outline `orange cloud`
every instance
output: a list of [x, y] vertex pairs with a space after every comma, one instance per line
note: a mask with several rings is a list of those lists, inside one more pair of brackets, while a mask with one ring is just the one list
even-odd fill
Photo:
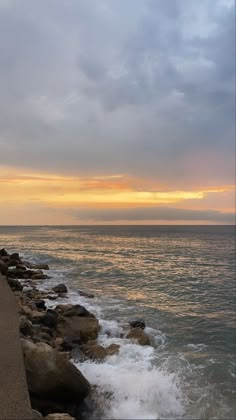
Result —
[[[206, 188], [202, 187], [190, 189], [176, 189], [166, 185], [159, 185], [150, 180], [137, 179], [129, 176], [120, 174], [107, 176], [77, 177], [31, 172], [18, 171], [7, 168], [0, 168], [0, 194], [1, 198], [0, 217], [1, 224], [73, 224], [75, 220], [70, 210], [87, 208], [94, 209], [118, 209], [163, 206], [171, 206], [188, 209], [202, 209], [213, 208], [228, 212], [232, 206], [232, 198], [235, 190], [234, 186], [213, 186]], [[142, 220], [144, 224], [151, 223], [150, 220]], [[132, 219], [126, 223], [133, 224]], [[168, 221], [169, 225], [175, 221]], [[76, 219], [77, 224], [81, 222]]]

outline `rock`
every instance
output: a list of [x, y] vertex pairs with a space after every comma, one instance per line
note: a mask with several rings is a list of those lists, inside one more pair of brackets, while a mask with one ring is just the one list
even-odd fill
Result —
[[7, 252], [4, 248], [0, 250], [0, 256], [8, 256], [8, 253]]
[[0, 259], [0, 273], [5, 276], [6, 274], [7, 276], [8, 270], [8, 266], [5, 262]]
[[99, 330], [99, 325], [98, 320], [94, 317], [87, 317], [75, 316], [69, 317], [59, 316], [56, 329], [60, 336], [71, 336], [80, 338], [82, 342], [86, 342], [89, 340], [93, 340], [97, 338]]
[[94, 298], [94, 295], [86, 292], [80, 291], [82, 290], [78, 290], [78, 294], [81, 296], [83, 296], [89, 298]]
[[19, 253], [16, 252], [10, 255], [10, 259], [13, 260], [21, 261], [20, 258]]
[[69, 309], [65, 311], [64, 311], [63, 315], [67, 317], [77, 316], [82, 317], [93, 317], [95, 316], [91, 313], [84, 307], [78, 304], [74, 305]]
[[57, 295], [47, 295], [44, 297], [50, 300], [56, 300], [57, 299]]
[[65, 351], [70, 351], [78, 347], [81, 343], [81, 339], [78, 337], [74, 337], [68, 336], [70, 337], [64, 337], [64, 338], [61, 343], [61, 348]]
[[49, 270], [49, 266], [46, 264], [33, 264], [27, 263], [28, 268], [35, 269], [45, 270]]
[[32, 409], [32, 420], [36, 420], [44, 418], [43, 417], [43, 416], [39, 411]]
[[21, 282], [18, 281], [18, 280], [11, 278], [6, 279], [8, 280], [8, 283], [12, 290], [15, 291], [21, 291], [23, 290], [23, 286], [22, 286]]
[[20, 264], [19, 265], [19, 260], [11, 259], [9, 259], [8, 264], [7, 262], [8, 267], [16, 267], [18, 269], [26, 270], [26, 268]]
[[48, 415], [43, 419], [48, 420], [76, 420], [76, 418], [69, 415], [70, 414], [64, 413], [52, 413]]
[[19, 312], [26, 315], [26, 316], [30, 317], [32, 313], [32, 309], [27, 305], [20, 305]]
[[145, 321], [141, 319], [137, 319], [129, 321], [130, 326], [134, 328], [138, 328], [145, 329]]
[[105, 348], [104, 347], [93, 342], [88, 342], [88, 343], [82, 346], [81, 348], [85, 355], [91, 359], [94, 360], [101, 361], [107, 357], [107, 356], [116, 354], [119, 352], [119, 348], [120, 346], [116, 344], [112, 344], [109, 346]]
[[41, 323], [44, 316], [44, 313], [41, 312], [36, 310], [33, 310], [29, 316], [31, 321], [32, 321], [33, 324], [37, 323], [35, 324]]
[[120, 345], [116, 344], [113, 344], [109, 345], [109, 346], [105, 348], [107, 356], [112, 356], [110, 355], [118, 354], [119, 352]]
[[46, 310], [46, 305], [44, 300], [42, 299], [37, 299], [39, 300], [35, 300], [34, 302], [37, 308], [39, 309]]
[[19, 321], [19, 328], [21, 333], [26, 336], [31, 336], [33, 331], [32, 330], [32, 323], [27, 317], [23, 315], [24, 316], [20, 316]]
[[60, 304], [58, 305], [57, 305], [55, 309], [59, 314], [63, 314], [66, 311], [73, 308], [73, 305], [71, 304]]
[[124, 338], [133, 339], [137, 340], [139, 344], [144, 346], [147, 345], [151, 345], [150, 340], [146, 333], [144, 332], [142, 328], [132, 328], [129, 333]]
[[54, 328], [56, 327], [58, 315], [56, 311], [51, 309], [48, 309], [46, 313], [42, 318], [41, 321], [44, 325], [50, 328]]
[[36, 280], [49, 279], [50, 277], [42, 273], [35, 273], [31, 275], [31, 279], [34, 280]]
[[6, 263], [8, 263], [10, 259], [10, 257], [8, 256], [0, 256], [0, 260]]
[[90, 345], [92, 344], [86, 344], [81, 347], [81, 349], [86, 356], [90, 359], [100, 361], [102, 361], [106, 356], [107, 355], [104, 347], [100, 345], [96, 344]]
[[57, 293], [66, 293], [68, 292], [67, 288], [64, 284], [60, 284], [52, 288], [53, 291]]
[[33, 341], [37, 343], [38, 342], [43, 342], [51, 346], [52, 344], [52, 337], [48, 334], [42, 331], [39, 332], [39, 333], [33, 336]]
[[28, 387], [30, 394], [42, 400], [44, 399], [57, 402], [61, 404], [70, 403], [79, 403], [90, 393], [90, 385], [86, 378], [82, 374], [73, 364], [50, 346], [44, 343], [35, 344], [25, 339], [21, 339], [25, 365]]

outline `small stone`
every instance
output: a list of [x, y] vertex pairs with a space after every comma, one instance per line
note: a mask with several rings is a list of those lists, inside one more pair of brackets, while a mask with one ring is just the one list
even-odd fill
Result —
[[134, 328], [138, 328], [145, 329], [145, 321], [142, 319], [137, 319], [129, 321], [130, 326]]
[[11, 278], [6, 279], [8, 280], [8, 283], [12, 290], [15, 291], [21, 291], [23, 290], [23, 286], [22, 286], [21, 282], [18, 281], [18, 280]]
[[70, 414], [64, 413], [53, 413], [49, 414], [45, 417], [43, 418], [46, 420], [76, 420], [76, 418], [69, 415]]
[[67, 288], [64, 284], [60, 284], [56, 286], [51, 289], [56, 293], [66, 293], [68, 292]]
[[46, 310], [46, 305], [44, 300], [43, 299], [39, 299], [33, 302], [35, 303], [35, 304], [38, 309], [41, 309]]
[[142, 328], [132, 328], [129, 333], [124, 337], [130, 339], [136, 339], [139, 344], [144, 346], [147, 345], [151, 345], [150, 340], [146, 333], [144, 332]]
[[7, 252], [4, 248], [0, 250], [0, 256], [8, 256], [8, 253]]
[[89, 298], [94, 298], [94, 295], [86, 292], [84, 292], [80, 290], [78, 290], [78, 294], [81, 296]]

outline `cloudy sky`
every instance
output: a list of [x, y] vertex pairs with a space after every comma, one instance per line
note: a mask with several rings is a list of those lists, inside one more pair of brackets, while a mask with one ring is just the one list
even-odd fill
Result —
[[235, 6], [232, 0], [0, 0], [0, 191], [1, 197], [0, 224], [28, 224], [145, 223], [177, 224], [234, 223], [235, 183]]

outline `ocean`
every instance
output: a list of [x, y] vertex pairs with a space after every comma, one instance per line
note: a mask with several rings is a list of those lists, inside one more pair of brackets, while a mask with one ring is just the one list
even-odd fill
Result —
[[[50, 264], [50, 279], [38, 281], [39, 287], [44, 288], [63, 282], [69, 287], [68, 299], [60, 299], [60, 303], [80, 303], [90, 310], [99, 318], [101, 329], [98, 341], [106, 346], [112, 343], [120, 344], [120, 353], [109, 357], [102, 363], [74, 361], [91, 383], [97, 386], [99, 396], [90, 418], [120, 419], [236, 419], [235, 395], [236, 389], [236, 366], [235, 301], [236, 297], [235, 282], [235, 226], [72, 226], [0, 227], [0, 247], [4, 247], [10, 252], [19, 252], [27, 261]], [[150, 337], [152, 345], [143, 347], [121, 337], [129, 321], [136, 318], [145, 319], [147, 333]], [[78, 290], [93, 293], [95, 299], [89, 299], [78, 294]], [[50, 301], [51, 307], [57, 303]]]

